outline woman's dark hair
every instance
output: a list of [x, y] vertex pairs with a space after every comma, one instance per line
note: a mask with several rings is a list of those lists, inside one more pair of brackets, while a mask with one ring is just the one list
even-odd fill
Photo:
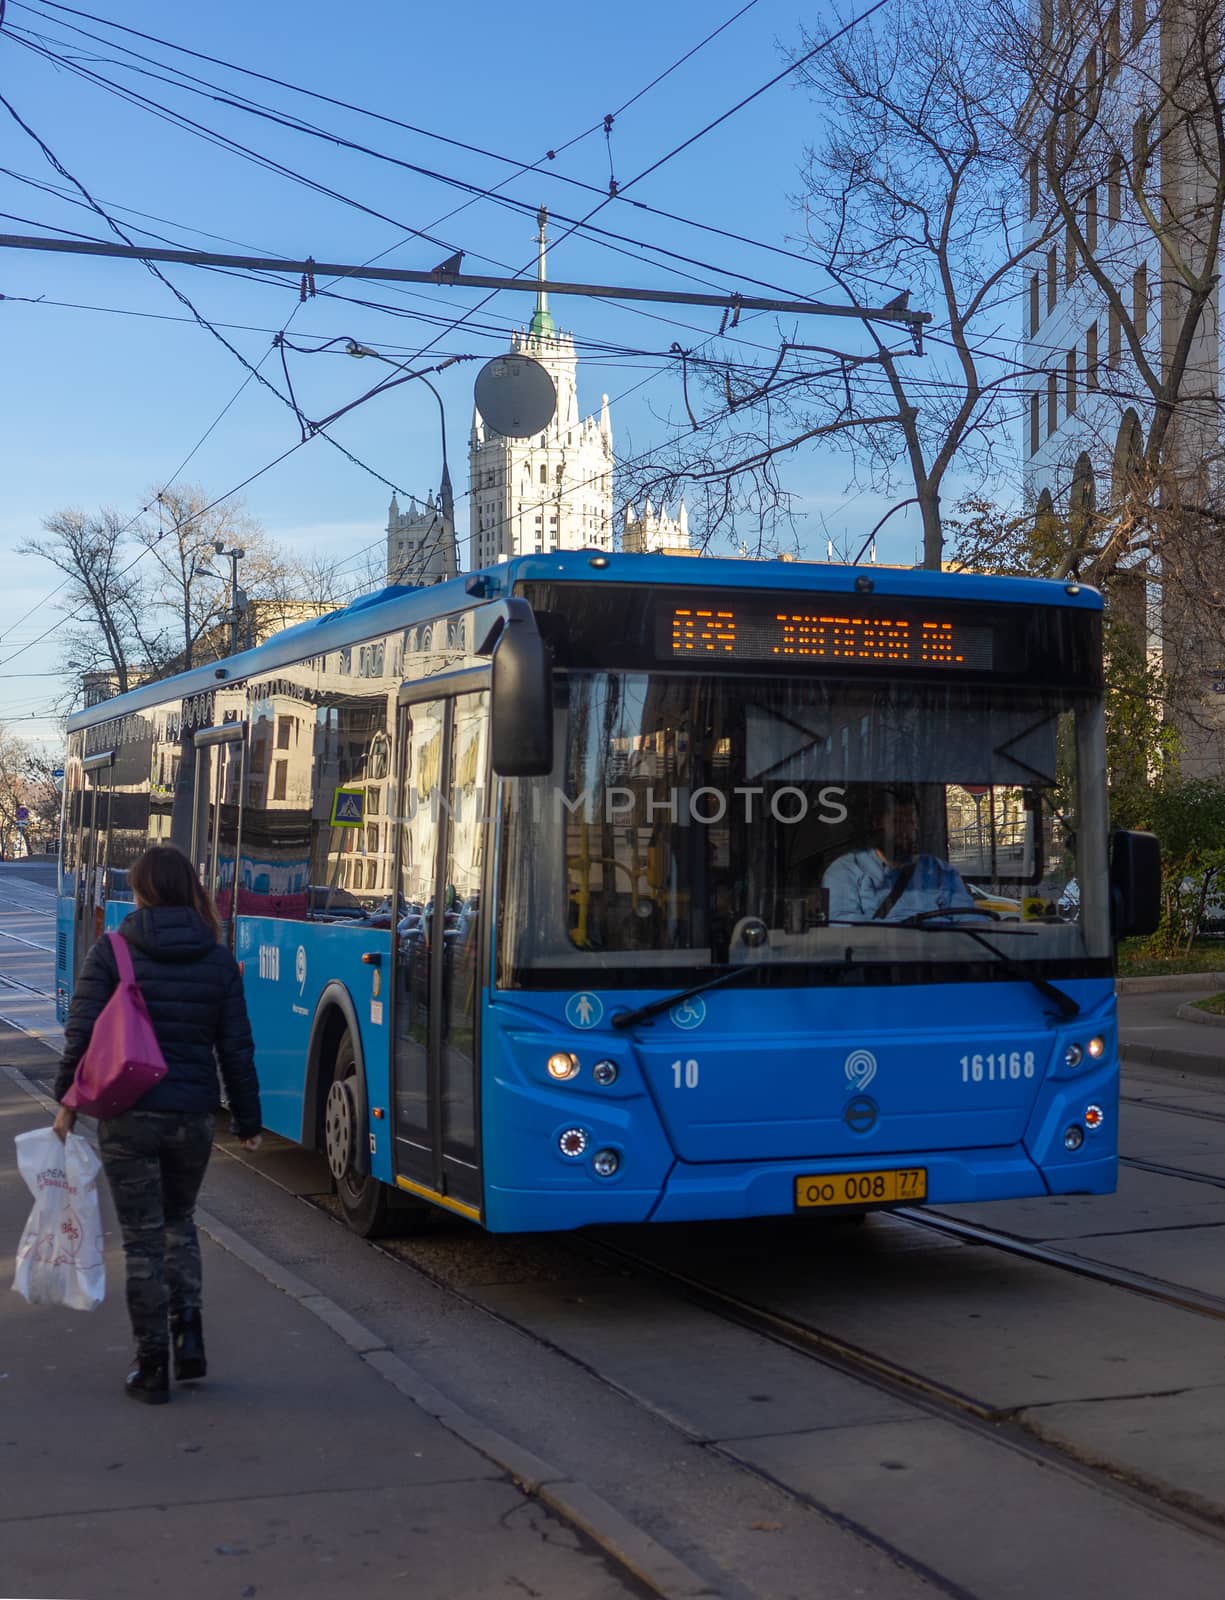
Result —
[[175, 846], [159, 845], [147, 849], [130, 868], [128, 874], [129, 886], [145, 906], [185, 906], [194, 909], [209, 925], [216, 937], [220, 940], [221, 928], [215, 908], [201, 886], [189, 859]]

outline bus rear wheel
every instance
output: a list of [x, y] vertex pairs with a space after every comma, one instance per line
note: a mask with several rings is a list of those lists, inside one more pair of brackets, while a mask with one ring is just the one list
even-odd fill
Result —
[[391, 1222], [387, 1188], [369, 1173], [361, 1174], [357, 1168], [358, 1141], [365, 1133], [359, 1125], [358, 1065], [351, 1035], [346, 1031], [339, 1042], [330, 1086], [324, 1110], [324, 1146], [340, 1210], [348, 1226], [365, 1238], [379, 1237], [386, 1232]]

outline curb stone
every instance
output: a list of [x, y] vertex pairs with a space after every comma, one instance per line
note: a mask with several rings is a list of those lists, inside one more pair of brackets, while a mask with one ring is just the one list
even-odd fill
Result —
[[1201, 1053], [1122, 1041], [1120, 1049], [1121, 1060], [1135, 1065], [1158, 1067], [1194, 1075], [1218, 1078], [1225, 1077], [1225, 1052], [1210, 1053], [1208, 1047]]
[[1159, 975], [1143, 977], [1124, 977], [1116, 979], [1116, 993], [1120, 995], [1158, 993], [1169, 990], [1225, 990], [1225, 973], [1194, 972], [1185, 974]]
[[1179, 1019], [1219, 1027], [1225, 1027], [1225, 1015], [1211, 1013], [1202, 1009], [1195, 1002], [1189, 1002], [1177, 1008], [1176, 1015]]

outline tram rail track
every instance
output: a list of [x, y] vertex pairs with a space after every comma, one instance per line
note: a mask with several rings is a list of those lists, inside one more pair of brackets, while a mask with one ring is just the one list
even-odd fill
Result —
[[14, 977], [6, 973], [0, 973], [0, 983], [10, 988], [35, 995], [41, 999], [54, 1000], [54, 993]]
[[1120, 1165], [1161, 1176], [1165, 1176], [1225, 1189], [1225, 1177], [1129, 1156], [1120, 1156]]
[[[971, 1244], [984, 1245], [993, 1249], [1133, 1293], [1169, 1306], [1225, 1322], [1225, 1297], [1207, 1294], [1132, 1270], [1105, 1264], [1044, 1243], [1026, 1240], [1004, 1231], [950, 1217], [937, 1211], [900, 1208], [892, 1214], [907, 1222]], [[1206, 1177], [1167, 1167], [1160, 1175], [1196, 1180]]]
[[1131, 1095], [1122, 1095], [1122, 1103], [1134, 1105], [1143, 1109], [1148, 1109], [1198, 1120], [1225, 1123], [1225, 1112], [1214, 1111]]
[[[595, 1241], [599, 1250], [660, 1282], [679, 1288], [689, 1300], [714, 1311], [720, 1317], [894, 1397], [905, 1400], [1041, 1463], [1063, 1469], [1084, 1482], [1102, 1488], [1225, 1544], [1225, 1507], [1215, 1507], [1106, 1462], [1088, 1459], [1059, 1444], [1044, 1439], [1022, 1419], [1026, 1407], [998, 1407], [884, 1355], [812, 1325], [788, 1313], [758, 1305], [730, 1291], [606, 1241]], [[1151, 1296], [1186, 1309], [1175, 1296]], [[1225, 1318], [1225, 1300], [1211, 1314]], [[749, 1471], [757, 1471], [752, 1463], [743, 1463]], [[911, 1217], [900, 1210], [892, 1215]]]
[[[584, 1233], [581, 1243], [594, 1259], [656, 1283], [710, 1314], [817, 1364], [953, 1424], [1044, 1467], [1064, 1472], [1084, 1485], [1109, 1494], [1181, 1528], [1205, 1536], [1225, 1548], [1225, 1509], [1103, 1460], [1091, 1459], [1044, 1437], [1024, 1420], [1025, 1406], [1000, 1407], [848, 1339], [815, 1326], [787, 1312], [757, 1304], [702, 1277], [659, 1262], [619, 1243]], [[586, 1373], [589, 1377], [681, 1432], [693, 1442], [784, 1493], [798, 1503], [827, 1516], [828, 1508], [735, 1450], [734, 1442], [712, 1440], [664, 1406], [642, 1394], [500, 1306], [496, 1307], [396, 1247], [394, 1241], [378, 1241], [371, 1246], [422, 1275], [451, 1296], [511, 1328]], [[320, 1196], [303, 1196], [307, 1203], [334, 1214]], [[924, 1574], [939, 1587], [947, 1587], [937, 1574]], [[894, 1551], [895, 1556], [910, 1566], [906, 1552]]]

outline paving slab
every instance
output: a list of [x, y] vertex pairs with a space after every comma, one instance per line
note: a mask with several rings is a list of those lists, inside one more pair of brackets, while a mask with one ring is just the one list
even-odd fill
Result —
[[1123, 1469], [1150, 1483], [1159, 1483], [1168, 1493], [1219, 1518], [1225, 1501], [1225, 1455], [1220, 1444], [1225, 1433], [1225, 1386], [1159, 1396], [1057, 1405], [1026, 1412], [1024, 1418], [1027, 1427], [1044, 1439], [1073, 1449], [1080, 1458], [1110, 1463], [1113, 1470]]
[[1126, 1104], [1152, 1100], [1163, 1104], [1187, 1107], [1225, 1108], [1225, 1083], [1203, 1076], [1122, 1062], [1121, 1071], [1121, 1090]]
[[908, 1552], [938, 1569], [963, 1595], [992, 1600], [1033, 1600], [1037, 1595], [1085, 1600], [1206, 1600], [1221, 1593], [1225, 1551], [1220, 1543], [1168, 1524], [1051, 1466], [1044, 1468], [991, 1440], [942, 1420], [738, 1441], [736, 1450], [886, 1541], [905, 1539]]
[[1106, 1196], [1061, 1196], [938, 1208], [942, 1214], [1009, 1233], [1027, 1240], [1062, 1241], [1090, 1236], [1118, 1234], [1158, 1227], [1202, 1226], [1225, 1222], [1225, 1189], [1133, 1168], [1120, 1167], [1117, 1193]]
[[1087, 1238], [1065, 1244], [1070, 1253], [1097, 1262], [1145, 1274], [1176, 1285], [1219, 1296], [1225, 1303], [1225, 1224], [1209, 1228], [1155, 1230], [1114, 1237]]
[[[699, 1436], [727, 1439], [737, 1435], [851, 1425], [886, 1420], [902, 1421], [917, 1415], [912, 1405], [787, 1349], [754, 1332], [712, 1319], [709, 1314], [648, 1285], [596, 1280], [574, 1284], [563, 1297], [549, 1287], [487, 1287], [480, 1292], [479, 1301], [558, 1345]], [[687, 1360], [678, 1363], [678, 1351], [690, 1352]]]
[[300, 1600], [335, 1600], [346, 1595], [376, 1600], [486, 1600], [495, 1595], [620, 1600], [634, 1593], [564, 1523], [504, 1482], [476, 1482], [465, 1485], [462, 1530], [457, 1526], [455, 1490], [444, 1486], [367, 1485], [350, 1487], [340, 1482], [311, 1493], [267, 1495], [184, 1503], [171, 1499], [130, 1510], [100, 1514], [53, 1514], [15, 1527], [0, 1524], [5, 1546], [4, 1581], [25, 1596], [85, 1596], [93, 1600], [124, 1600], [161, 1593], [182, 1600]]
[[1121, 1143], [1121, 1154], [1125, 1157], [1177, 1167], [1225, 1181], [1225, 1122], [1203, 1121], [1155, 1108], [1131, 1106], [1126, 1131]]

